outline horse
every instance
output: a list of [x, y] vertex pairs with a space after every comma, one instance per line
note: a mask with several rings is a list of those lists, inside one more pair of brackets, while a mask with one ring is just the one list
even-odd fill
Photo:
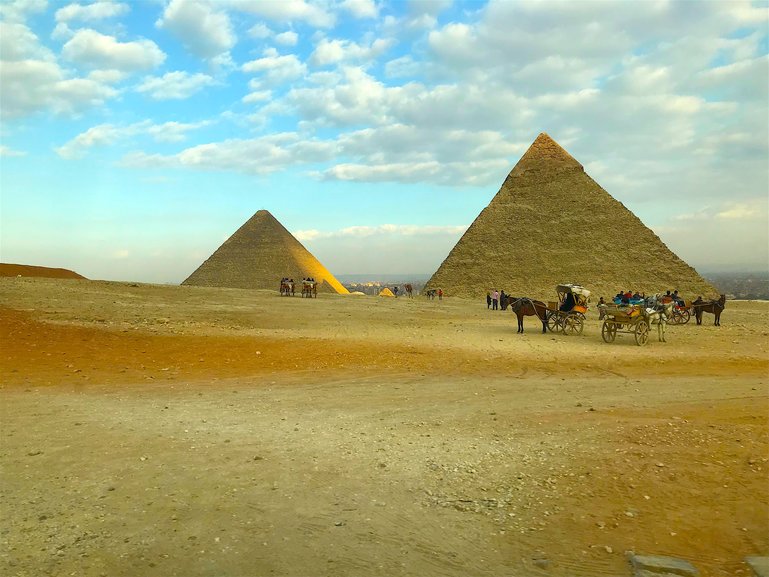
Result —
[[412, 285], [407, 283], [407, 284], [404, 285], [404, 288], [408, 297], [412, 299], [412, 295], [413, 289]]
[[691, 304], [694, 309], [695, 317], [697, 325], [701, 325], [702, 321], [703, 311], [714, 315], [715, 319], [714, 326], [720, 326], [720, 317], [725, 307], [726, 299], [725, 294], [721, 294], [718, 300], [703, 301], [700, 296], [699, 298]]
[[518, 327], [517, 333], [524, 333], [523, 321], [525, 316], [536, 316], [542, 323], [542, 332], [547, 333], [547, 306], [543, 302], [524, 297], [519, 298], [509, 297], [510, 307], [517, 317]]
[[430, 289], [424, 292], [425, 295], [427, 299], [433, 300], [437, 294], [437, 290], [435, 289]]

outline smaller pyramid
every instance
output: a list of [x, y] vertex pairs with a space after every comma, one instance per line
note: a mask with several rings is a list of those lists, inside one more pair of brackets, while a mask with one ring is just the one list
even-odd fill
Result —
[[301, 289], [301, 279], [312, 278], [318, 283], [318, 291], [349, 294], [348, 290], [267, 210], [259, 210], [231, 236], [181, 284], [185, 285], [253, 289], [269, 289], [278, 290], [282, 278], [292, 278]]

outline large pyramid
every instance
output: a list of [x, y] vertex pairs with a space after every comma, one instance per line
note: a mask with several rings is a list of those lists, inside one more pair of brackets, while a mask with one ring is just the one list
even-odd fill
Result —
[[348, 295], [348, 290], [284, 227], [267, 210], [259, 210], [247, 221], [181, 284], [188, 285], [256, 289], [273, 289], [277, 291], [282, 277], [293, 278], [297, 283], [297, 293], [301, 290], [301, 279], [308, 277], [314, 278], [320, 290]]
[[447, 296], [482, 297], [490, 289], [503, 289], [509, 294], [555, 301], [555, 286], [560, 283], [580, 284], [591, 290], [596, 301], [600, 295], [608, 299], [623, 289], [651, 294], [677, 289], [686, 300], [701, 295], [716, 295], [717, 291], [692, 268], [679, 258], [623, 204], [616, 200], [585, 173], [583, 166], [545, 133], [541, 133], [512, 170], [491, 202], [477, 217], [425, 286], [425, 290], [442, 288]]

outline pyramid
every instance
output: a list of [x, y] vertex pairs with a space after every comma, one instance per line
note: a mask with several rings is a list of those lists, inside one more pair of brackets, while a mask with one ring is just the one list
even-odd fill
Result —
[[509, 294], [553, 301], [556, 295], [556, 285], [562, 283], [579, 284], [591, 290], [595, 300], [600, 296], [610, 299], [622, 289], [650, 294], [677, 289], [684, 299], [692, 299], [699, 295], [717, 295], [718, 291], [676, 255], [626, 207], [614, 198], [585, 173], [582, 165], [545, 133], [541, 133], [515, 166], [487, 207], [483, 209], [427, 283], [424, 290], [442, 288], [447, 296], [482, 298], [488, 290], [503, 289]]
[[283, 226], [266, 210], [259, 210], [230, 237], [181, 284], [185, 285], [254, 289], [279, 289], [281, 277], [293, 278], [297, 284], [297, 292], [301, 291], [301, 279], [311, 277], [318, 283], [318, 290], [348, 295], [347, 289]]

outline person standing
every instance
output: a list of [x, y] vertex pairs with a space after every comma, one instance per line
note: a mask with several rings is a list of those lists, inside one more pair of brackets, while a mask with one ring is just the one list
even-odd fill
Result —
[[492, 300], [490, 292], [487, 291], [486, 299], [487, 305], [487, 309], [491, 308]]
[[499, 292], [495, 289], [492, 296], [492, 310], [498, 310]]
[[438, 290], [438, 297], [439, 301], [442, 301], [443, 293], [442, 289], [440, 287]]
[[599, 320], [603, 320], [605, 316], [606, 312], [606, 306], [607, 306], [605, 302], [604, 297], [601, 296], [598, 303], [597, 307], [599, 312]]

